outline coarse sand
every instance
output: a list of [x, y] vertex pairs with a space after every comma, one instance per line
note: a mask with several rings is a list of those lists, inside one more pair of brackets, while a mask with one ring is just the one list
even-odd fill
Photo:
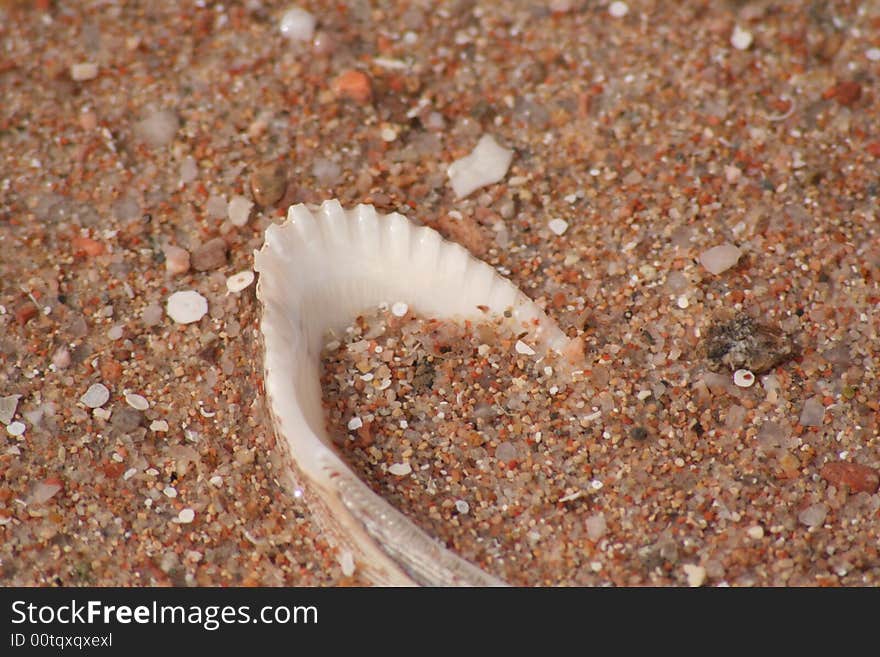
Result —
[[[0, 506], [0, 585], [339, 585], [367, 583], [330, 547], [296, 482], [289, 479], [263, 400], [259, 308], [248, 272], [266, 227], [281, 220], [291, 203], [369, 203], [434, 228], [508, 276], [583, 347], [564, 408], [539, 443], [505, 388], [502, 418], [484, 435], [472, 415], [452, 411], [442, 424], [474, 441], [455, 449], [438, 434], [412, 440], [410, 458], [391, 450], [362, 465], [393, 483], [370, 482], [460, 553], [515, 584], [878, 586], [880, 582], [880, 337], [880, 243], [877, 214], [880, 102], [880, 9], [873, 3], [589, 1], [304, 1], [281, 30], [290, 2], [194, 3], [0, 2]], [[447, 174], [448, 165], [472, 152], [485, 134], [513, 154], [507, 175], [458, 199]], [[543, 362], [509, 345], [509, 336], [488, 344], [501, 376], [522, 380], [523, 404], [551, 400]], [[751, 361], [748, 350], [771, 334], [788, 353]], [[408, 507], [402, 489], [428, 497], [434, 479], [433, 504]], [[173, 294], [191, 291], [192, 304], [167, 306]], [[769, 365], [761, 372], [733, 375], [755, 361]], [[473, 382], [449, 379], [444, 395]]]

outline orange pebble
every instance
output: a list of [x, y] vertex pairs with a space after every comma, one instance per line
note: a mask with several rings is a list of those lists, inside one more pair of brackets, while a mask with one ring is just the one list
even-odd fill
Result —
[[339, 96], [351, 99], [359, 103], [366, 103], [370, 101], [372, 97], [372, 86], [369, 78], [365, 73], [355, 70], [349, 70], [338, 77], [334, 80], [333, 85], [334, 92]]

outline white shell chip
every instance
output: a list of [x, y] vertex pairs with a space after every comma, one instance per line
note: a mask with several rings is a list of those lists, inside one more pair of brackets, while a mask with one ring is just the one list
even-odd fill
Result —
[[313, 38], [316, 22], [315, 16], [306, 11], [297, 7], [293, 7], [286, 11], [283, 15], [280, 22], [280, 30], [283, 36], [292, 41], [307, 41]]
[[515, 345], [515, 349], [517, 353], [530, 356], [536, 353], [534, 349], [526, 343], [519, 339]]
[[187, 324], [199, 321], [208, 311], [207, 299], [194, 290], [176, 292], [169, 297], [166, 307], [166, 311], [169, 317], [178, 324]]
[[736, 264], [742, 255], [742, 251], [734, 245], [726, 242], [718, 246], [713, 247], [703, 252], [699, 256], [700, 262], [706, 270], [715, 275], [722, 273]]
[[627, 15], [629, 11], [629, 7], [625, 2], [619, 1], [615, 1], [610, 4], [609, 9], [609, 14], [613, 17], [617, 18], [621, 18]]
[[554, 218], [548, 222], [548, 227], [555, 235], [560, 236], [564, 234], [567, 230], [569, 226], [568, 222], [563, 219], [559, 218]]
[[251, 210], [253, 207], [254, 203], [245, 197], [240, 195], [235, 195], [229, 202], [227, 209], [227, 216], [230, 222], [237, 227], [241, 227], [247, 224]]
[[14, 421], [9, 424], [6, 428], [8, 434], [12, 436], [20, 436], [24, 434], [26, 428], [25, 424], [19, 421]]
[[463, 198], [480, 188], [500, 181], [506, 175], [512, 161], [513, 151], [500, 146], [492, 136], [487, 134], [482, 136], [473, 151], [468, 155], [452, 163], [447, 170], [450, 181], [457, 198]]
[[403, 302], [397, 302], [392, 305], [391, 309], [391, 313], [396, 317], [404, 317], [407, 313], [409, 309], [407, 304]]
[[238, 293], [250, 286], [254, 282], [255, 276], [254, 272], [250, 270], [244, 270], [229, 277], [226, 282], [228, 292], [233, 293]]
[[95, 383], [90, 386], [84, 394], [80, 397], [80, 401], [86, 406], [90, 408], [98, 408], [104, 405], [109, 400], [110, 394], [109, 389], [104, 385], [100, 383]]
[[751, 387], [755, 381], [755, 375], [750, 371], [746, 369], [739, 369], [734, 372], [734, 384], [740, 387]]
[[195, 511], [190, 508], [183, 508], [178, 514], [176, 521], [182, 524], [188, 524], [194, 521], [195, 515]]
[[409, 463], [395, 463], [388, 467], [388, 472], [393, 475], [400, 476], [404, 476], [409, 474], [413, 471]]
[[131, 393], [125, 393], [124, 397], [127, 404], [131, 407], [137, 410], [143, 411], [149, 409], [149, 403], [147, 399], [139, 394]]
[[738, 50], [747, 50], [752, 45], [753, 39], [753, 35], [748, 31], [743, 29], [738, 26], [735, 26], [731, 38], [731, 45]]

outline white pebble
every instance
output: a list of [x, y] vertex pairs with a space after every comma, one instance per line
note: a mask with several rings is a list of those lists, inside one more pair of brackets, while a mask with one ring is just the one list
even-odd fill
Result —
[[865, 53], [866, 58], [871, 61], [880, 61], [880, 48], [869, 48]]
[[750, 370], [744, 369], [737, 369], [734, 373], [733, 381], [739, 387], [747, 388], [752, 386], [755, 381], [755, 376]]
[[109, 400], [110, 394], [109, 389], [104, 385], [100, 383], [96, 383], [91, 385], [85, 393], [80, 397], [80, 401], [89, 408], [97, 408], [102, 406]]
[[123, 335], [123, 326], [117, 325], [110, 328], [107, 332], [107, 337], [112, 340], [119, 340]]
[[738, 26], [735, 26], [731, 37], [731, 45], [738, 50], [747, 50], [752, 45], [753, 39], [753, 35], [748, 31], [743, 29]]
[[84, 81], [91, 80], [97, 77], [99, 71], [97, 63], [78, 63], [71, 65], [70, 72], [71, 78], [75, 81]]
[[137, 469], [135, 468], [130, 468], [124, 472], [123, 476], [123, 480], [127, 480], [126, 481], [130, 479], [137, 474]]
[[209, 479], [209, 483], [216, 487], [220, 487], [222, 485], [223, 481], [222, 477], [218, 475], [214, 475]]
[[287, 10], [282, 16], [280, 23], [280, 30], [283, 36], [292, 41], [307, 41], [311, 40], [314, 34], [316, 24], [316, 20], [314, 16], [308, 12], [298, 7], [294, 7]]
[[358, 429], [362, 427], [363, 425], [362, 419], [356, 416], [349, 420], [347, 425], [348, 429], [353, 431]]
[[150, 425], [150, 430], [156, 432], [167, 432], [169, 428], [167, 421], [163, 420], [153, 420]]
[[590, 485], [593, 489], [597, 491], [602, 489], [604, 485], [600, 480], [591, 480]]
[[153, 113], [141, 121], [135, 124], [134, 131], [138, 138], [152, 148], [160, 148], [170, 144], [180, 127], [180, 121], [174, 112], [166, 110], [161, 110]]
[[689, 301], [687, 295], [682, 295], [677, 298], [676, 303], [679, 309], [685, 309], [689, 307]]
[[704, 567], [692, 564], [684, 564], [683, 567], [688, 583], [689, 587], [701, 587], [705, 582], [707, 573]]
[[351, 551], [345, 550], [339, 556], [339, 562], [343, 576], [349, 577], [353, 575], [355, 571], [355, 563], [353, 555]]
[[568, 222], [560, 218], [554, 218], [548, 222], [548, 227], [555, 235], [560, 236], [564, 234], [567, 230], [569, 226]]
[[412, 469], [409, 463], [395, 463], [388, 467], [388, 472], [393, 475], [400, 476], [405, 476], [411, 473]]
[[747, 533], [750, 538], [757, 540], [761, 539], [764, 535], [764, 531], [762, 526], [758, 525], [753, 526], [748, 528]]
[[506, 175], [512, 161], [513, 151], [500, 146], [491, 135], [486, 134], [482, 136], [473, 151], [468, 155], [452, 163], [447, 170], [450, 181], [457, 198], [464, 198], [474, 191], [487, 185], [499, 182]]
[[725, 243], [707, 250], [700, 254], [699, 259], [704, 268], [713, 274], [717, 275], [734, 266], [742, 255], [742, 251], [737, 247], [732, 244], [725, 242]]
[[18, 421], [14, 421], [7, 425], [6, 430], [9, 435], [17, 437], [23, 435], [27, 426], [22, 422]]
[[169, 297], [166, 307], [166, 311], [169, 317], [178, 324], [189, 324], [199, 321], [208, 311], [207, 299], [194, 290], [176, 292]]
[[585, 522], [588, 538], [594, 542], [600, 539], [607, 531], [607, 525], [605, 517], [603, 513], [600, 513], [587, 517]]
[[227, 216], [230, 222], [237, 227], [241, 227], [247, 224], [251, 210], [253, 207], [254, 203], [242, 195], [235, 195], [229, 202], [227, 209]]
[[609, 9], [609, 14], [613, 17], [617, 18], [621, 18], [627, 15], [629, 10], [628, 6], [625, 2], [619, 1], [615, 1], [610, 4]]
[[141, 411], [147, 410], [149, 407], [149, 403], [146, 398], [138, 394], [132, 393], [125, 393], [124, 397], [127, 404], [134, 409]]
[[467, 514], [470, 509], [468, 502], [461, 500], [456, 500], [455, 503], [456, 510], [461, 514]]
[[822, 525], [826, 518], [828, 509], [823, 503], [819, 503], [808, 506], [798, 514], [798, 521], [809, 527], [814, 527]]
[[226, 281], [226, 286], [229, 293], [238, 293], [250, 286], [254, 282], [255, 276], [254, 272], [250, 270], [244, 270], [229, 277]]
[[380, 134], [381, 137], [384, 142], [393, 142], [397, 137], [397, 133], [391, 126], [386, 126], [381, 129]]
[[110, 419], [112, 414], [112, 410], [110, 410], [98, 407], [93, 409], [92, 413], [94, 417], [105, 421]]
[[535, 350], [530, 346], [521, 340], [518, 340], [515, 345], [515, 349], [517, 353], [530, 356], [535, 355]]
[[404, 317], [407, 313], [409, 309], [407, 304], [403, 302], [395, 302], [391, 308], [391, 312], [394, 316], [399, 317]]
[[177, 517], [177, 522], [184, 524], [188, 524], [192, 522], [195, 517], [195, 513], [193, 509], [189, 508], [183, 508], [179, 513]]
[[172, 498], [176, 498], [178, 494], [177, 490], [173, 486], [168, 486], [164, 487], [163, 492], [167, 497]]

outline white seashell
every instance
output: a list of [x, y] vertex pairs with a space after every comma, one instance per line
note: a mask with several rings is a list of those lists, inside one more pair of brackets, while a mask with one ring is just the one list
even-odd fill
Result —
[[263, 309], [261, 327], [264, 344], [265, 388], [280, 444], [288, 446], [292, 461], [311, 494], [315, 516], [342, 553], [350, 550], [362, 573], [377, 584], [394, 585], [492, 585], [503, 583], [446, 549], [370, 489], [348, 467], [334, 449], [325, 428], [320, 385], [320, 360], [323, 337], [327, 330], [341, 331], [359, 314], [389, 300], [405, 302], [412, 311], [429, 316], [478, 320], [486, 318], [485, 309], [495, 316], [510, 315], [508, 321], [516, 332], [528, 331], [528, 341], [537, 349], [563, 351], [569, 340], [549, 317], [513, 284], [459, 245], [445, 241], [435, 230], [416, 226], [400, 214], [378, 215], [372, 206], [360, 205], [346, 212], [335, 199], [311, 210], [302, 204], [290, 207], [285, 223], [268, 227], [263, 248], [255, 254], [255, 269], [260, 275], [256, 290]]

